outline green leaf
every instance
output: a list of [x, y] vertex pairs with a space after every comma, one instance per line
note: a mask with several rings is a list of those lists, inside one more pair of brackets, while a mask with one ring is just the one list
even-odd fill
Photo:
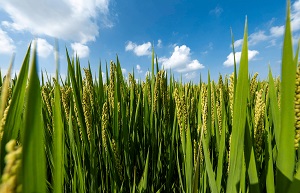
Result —
[[191, 136], [189, 122], [188, 124], [186, 136], [186, 154], [184, 162], [185, 162], [185, 167], [186, 187], [186, 191], [187, 193], [191, 193], [192, 191], [192, 183], [193, 165], [193, 153], [192, 149]]
[[[80, 158], [78, 158], [82, 155], [79, 155], [80, 147], [79, 149], [77, 145], [76, 147], [76, 142], [74, 134], [74, 128], [72, 122], [72, 112], [71, 110], [69, 116], [68, 131], [68, 135], [70, 143], [70, 150], [74, 163], [75, 167], [74, 168], [75, 172], [74, 177], [74, 181], [75, 185], [77, 182], [79, 186], [79, 192], [85, 192], [86, 188], [85, 185], [84, 170], [83, 170]], [[70, 109], [72, 107], [71, 105]], [[76, 179], [78, 179], [78, 183], [77, 180]], [[75, 190], [77, 190], [76, 188]], [[70, 160], [71, 162], [71, 159]]]
[[143, 174], [140, 181], [138, 185], [139, 192], [142, 192], [146, 190], [147, 188], [147, 183], [148, 173], [149, 157], [149, 149], [148, 151], [146, 161]]
[[[6, 121], [5, 123], [3, 136], [1, 142], [1, 147], [4, 147], [7, 142], [12, 139], [16, 139], [18, 136], [20, 130], [23, 123], [22, 119], [22, 115], [24, 106], [24, 101], [25, 95], [28, 76], [30, 49], [31, 45], [29, 45], [27, 52], [20, 71], [16, 84], [14, 87], [11, 100], [10, 106], [7, 113]], [[1, 157], [1, 158], [1, 172], [4, 166], [3, 161], [3, 157]], [[5, 152], [4, 148], [1, 148], [1, 156], [4, 155]], [[23, 132], [21, 129], [21, 133]]]
[[[88, 142], [87, 131], [85, 125], [84, 117], [83, 112], [83, 107], [82, 107], [80, 90], [81, 86], [81, 81], [76, 81], [76, 79], [74, 71], [75, 71], [69, 57], [68, 52], [66, 49], [67, 60], [68, 62], [68, 72], [71, 79], [71, 82], [73, 91], [73, 95], [75, 103], [76, 108], [78, 112], [78, 117], [80, 126], [80, 130], [81, 130], [84, 143], [82, 144], [89, 144]], [[78, 73], [78, 68], [80, 68], [79, 63], [80, 62], [76, 62], [77, 77], [80, 76], [81, 76], [80, 69]], [[88, 145], [85, 146], [88, 147]]]
[[259, 181], [258, 176], [254, 151], [252, 138], [251, 131], [251, 126], [253, 125], [249, 124], [249, 123], [251, 119], [250, 117], [251, 117], [250, 113], [247, 109], [247, 123], [245, 127], [245, 150], [244, 152], [246, 165], [249, 179], [250, 187], [250, 192], [255, 193], [260, 193]]
[[41, 95], [40, 88], [40, 84], [37, 72], [36, 48], [34, 46], [31, 65], [31, 69], [29, 79], [27, 98], [25, 107], [24, 122], [23, 150], [22, 155], [22, 176], [21, 180], [23, 187], [23, 192], [33, 192], [46, 193], [46, 169], [45, 154], [44, 133], [44, 129], [42, 115]]
[[[267, 139], [266, 146], [267, 144], [266, 153], [266, 157], [265, 155], [267, 162], [268, 166], [267, 164], [266, 188], [268, 193], [274, 193], [275, 191], [274, 177], [273, 160], [271, 138], [271, 133], [269, 127], [269, 122], [267, 118], [266, 120], [266, 126], [265, 126], [267, 134]], [[277, 106], [277, 101], [276, 104]]]
[[248, 35], [247, 30], [247, 18], [245, 24], [244, 37], [242, 51], [240, 63], [239, 72], [237, 80], [237, 87], [236, 89], [233, 110], [233, 122], [232, 135], [230, 148], [230, 166], [227, 183], [227, 187], [226, 192], [234, 193], [238, 191], [237, 187], [240, 180], [241, 171], [242, 167], [242, 158], [244, 151], [243, 146], [244, 148], [244, 138], [246, 118], [247, 101], [249, 89], [248, 80], [248, 45], [247, 39]]
[[296, 68], [293, 57], [293, 52], [292, 39], [290, 19], [290, 4], [288, 0], [287, 14], [283, 47], [282, 62], [282, 68], [281, 95], [281, 106], [280, 111], [281, 121], [280, 140], [278, 146], [278, 156], [276, 164], [277, 166], [276, 192], [283, 192], [288, 189], [290, 184], [293, 179], [294, 168], [295, 164], [295, 151], [294, 147], [295, 129], [294, 125], [295, 121], [294, 108], [295, 81], [296, 77]]
[[202, 141], [204, 155], [205, 159], [206, 169], [208, 176], [209, 183], [211, 192], [216, 193], [220, 192], [219, 191], [216, 183], [215, 176], [211, 162], [209, 154], [209, 150], [207, 144], [207, 140], [206, 142], [205, 136]]
[[275, 139], [276, 143], [279, 144], [280, 138], [280, 129], [281, 121], [280, 112], [279, 110], [277, 97], [275, 89], [274, 80], [272, 74], [270, 66], [269, 69], [269, 90], [270, 104], [270, 108], [271, 108], [270, 112], [272, 116], [272, 120], [274, 125], [274, 129]]
[[60, 86], [58, 82], [58, 60], [57, 62], [56, 79], [55, 83], [54, 98], [54, 107], [53, 111], [54, 125], [54, 141], [53, 139], [54, 146], [54, 150], [53, 154], [54, 158], [54, 193], [63, 193], [64, 173], [64, 128], [62, 118], [62, 116], [60, 90]]

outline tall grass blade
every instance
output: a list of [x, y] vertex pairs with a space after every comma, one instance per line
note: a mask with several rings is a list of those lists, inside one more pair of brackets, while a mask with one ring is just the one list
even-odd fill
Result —
[[209, 185], [210, 185], [210, 189], [212, 193], [217, 193], [219, 192], [215, 178], [215, 176], [212, 165], [209, 154], [209, 150], [207, 144], [207, 142], [205, 138], [203, 138], [202, 141], [204, 155], [205, 159], [206, 169], [208, 177]]
[[192, 149], [191, 136], [189, 122], [188, 124], [186, 136], [186, 152], [185, 161], [185, 165], [186, 187], [186, 191], [187, 193], [191, 193], [192, 191], [192, 183], [193, 165], [193, 153]]
[[293, 55], [292, 36], [291, 32], [290, 15], [290, 4], [288, 0], [286, 23], [283, 47], [282, 63], [282, 67], [281, 94], [281, 106], [280, 111], [281, 121], [280, 140], [278, 146], [278, 156], [276, 164], [277, 166], [276, 192], [282, 192], [286, 191], [289, 187], [290, 183], [293, 179], [294, 168], [295, 162], [295, 151], [294, 147], [295, 129], [294, 124], [295, 120], [294, 113], [294, 96], [295, 90], [296, 68], [294, 61]]
[[46, 193], [46, 171], [45, 152], [44, 135], [44, 131], [42, 115], [41, 95], [40, 88], [40, 84], [37, 72], [37, 67], [36, 48], [34, 45], [33, 52], [28, 87], [27, 98], [25, 107], [24, 122], [23, 150], [22, 157], [22, 175], [21, 180], [23, 187], [23, 192], [33, 192]]
[[[77, 107], [78, 114], [78, 118], [80, 126], [80, 128], [82, 132], [82, 136], [84, 143], [82, 144], [89, 144], [88, 141], [87, 133], [85, 124], [84, 119], [83, 108], [81, 102], [81, 83], [80, 83], [81, 81], [76, 80], [75, 71], [73, 66], [69, 57], [68, 51], [66, 50], [67, 59], [68, 63], [68, 72], [70, 76], [71, 80], [71, 84], [73, 89], [73, 93], [76, 109]], [[80, 71], [77, 70], [77, 78], [82, 75], [80, 75]], [[77, 68], [81, 68], [79, 67], [79, 63], [77, 60], [76, 64]], [[87, 145], [86, 146], [87, 148]]]
[[138, 185], [139, 192], [142, 192], [146, 190], [147, 188], [148, 171], [149, 167], [148, 169], [149, 163], [149, 149], [148, 151], [146, 161], [143, 174], [140, 181]]
[[243, 147], [244, 145], [244, 138], [246, 118], [247, 101], [249, 89], [248, 88], [248, 48], [247, 39], [248, 35], [247, 30], [247, 18], [245, 24], [244, 37], [242, 51], [240, 63], [239, 72], [237, 80], [237, 87], [236, 89], [233, 110], [233, 125], [232, 132], [230, 159], [230, 167], [228, 176], [226, 192], [234, 193], [238, 191], [237, 187], [240, 180], [240, 176], [242, 167], [242, 159], [244, 151]]
[[[74, 162], [75, 168], [74, 167], [75, 172], [74, 177], [74, 184], [78, 184], [79, 188], [78, 187], [79, 192], [84, 192], [86, 189], [84, 175], [84, 171], [82, 167], [82, 164], [80, 159], [79, 150], [78, 146], [76, 146], [76, 140], [74, 134], [74, 128], [72, 122], [72, 112], [71, 110], [69, 115], [68, 132], [68, 136], [70, 143], [70, 151]], [[68, 163], [67, 161], [66, 159], [66, 163]], [[78, 181], [76, 180], [77, 178], [78, 180]], [[71, 160], [70, 158], [69, 161]], [[77, 190], [76, 188], [75, 190]]]
[[54, 193], [63, 193], [64, 171], [64, 130], [62, 118], [61, 100], [60, 93], [60, 86], [58, 82], [58, 71], [59, 67], [58, 54], [58, 50], [55, 50], [57, 67], [56, 72], [56, 77], [54, 95], [54, 106], [53, 110], [54, 118], [54, 141], [53, 139], [54, 146], [54, 150], [53, 154], [54, 158]]
[[[275, 140], [277, 144], [279, 144], [280, 138], [280, 130], [281, 120], [280, 113], [278, 105], [278, 101], [276, 93], [275, 88], [274, 80], [272, 74], [270, 66], [269, 69], [269, 88], [270, 106], [270, 111], [272, 118], [272, 120], [274, 127]], [[278, 150], [278, 147], [277, 148]]]
[[245, 129], [245, 152], [244, 152], [247, 171], [249, 179], [250, 186], [249, 188], [252, 193], [257, 192], [255, 193], [260, 193], [260, 191], [258, 175], [255, 157], [254, 150], [253, 139], [252, 141], [251, 130], [250, 117], [249, 111], [247, 109], [247, 123]]
[[[266, 120], [266, 128], [265, 126], [267, 133], [267, 143], [266, 141], [267, 146], [266, 151], [267, 167], [266, 185], [266, 189], [268, 193], [273, 193], [275, 192], [274, 175], [273, 159], [272, 150], [272, 140], [271, 133], [269, 127], [269, 122], [267, 118]], [[277, 106], [277, 103], [276, 104]]]

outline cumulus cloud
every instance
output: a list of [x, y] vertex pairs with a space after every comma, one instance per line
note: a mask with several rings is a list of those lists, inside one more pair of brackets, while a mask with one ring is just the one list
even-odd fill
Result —
[[[227, 56], [227, 60], [222, 64], [227, 67], [235, 65], [234, 64], [234, 56], [232, 52]], [[249, 61], [253, 59], [254, 59], [255, 56], [259, 54], [260, 53], [256, 50], [248, 50], [248, 59]], [[236, 52], [235, 55], [236, 63], [238, 64], [240, 61], [241, 56], [241, 52]]]
[[172, 54], [169, 58], [165, 57], [159, 58], [159, 60], [157, 61], [161, 62], [164, 69], [170, 69], [170, 68], [174, 69], [178, 72], [186, 72], [200, 69], [204, 68], [204, 65], [199, 62], [199, 61], [195, 59], [193, 60], [191, 59], [191, 55], [190, 48], [185, 45], [181, 45], [183, 46], [175, 46]]
[[107, 26], [112, 25], [107, 21], [107, 16], [109, 12], [109, 0], [42, 0], [44, 1], [29, 0], [25, 1], [21, 0], [11, 0], [9, 1], [1, 1], [0, 4], [1, 8], [9, 14], [11, 21], [3, 21], [2, 26], [18, 31], [27, 31], [35, 35], [45, 35], [56, 38], [78, 42], [84, 44], [89, 41], [94, 41], [96, 37], [99, 33], [98, 26], [96, 22], [99, 17], [102, 22], [107, 24]]
[[14, 42], [7, 34], [7, 33], [0, 28], [0, 53], [7, 54], [12, 54], [13, 51], [14, 53], [16, 46], [15, 48]]
[[73, 48], [74, 54], [75, 55], [76, 55], [80, 58], [84, 58], [88, 56], [89, 54], [89, 47], [83, 44], [79, 43], [72, 43], [71, 46], [72, 50]]
[[53, 46], [46, 41], [45, 39], [39, 38], [37, 40], [37, 51], [38, 55], [44, 58], [47, 58], [53, 51]]
[[138, 56], [151, 55], [151, 43], [149, 42], [139, 45], [137, 45], [137, 44], [130, 41], [129, 41], [126, 46], [125, 49], [127, 51], [132, 51]]
[[137, 65], [136, 68], [138, 72], [138, 73], [142, 73], [144, 71], [141, 70], [141, 66], [139, 65]]

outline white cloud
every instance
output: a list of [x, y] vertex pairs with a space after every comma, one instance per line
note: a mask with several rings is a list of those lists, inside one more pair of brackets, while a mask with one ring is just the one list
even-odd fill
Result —
[[212, 10], [211, 9], [209, 13], [212, 15], [214, 15], [218, 17], [222, 14], [223, 10], [219, 5], [216, 7]]
[[204, 55], [208, 54], [208, 50], [204, 51], [200, 53]]
[[190, 72], [192, 73], [187, 73], [183, 76], [188, 80], [190, 80], [196, 78], [197, 76], [196, 72]]
[[6, 28], [8, 28], [12, 30], [18, 31], [22, 31], [23, 29], [23, 27], [15, 23], [11, 23], [7, 21], [2, 21], [1, 24], [3, 26]]
[[0, 53], [7, 54], [11, 54], [15, 51], [16, 47], [15, 48], [14, 42], [7, 34], [7, 33], [0, 28]]
[[[232, 52], [227, 56], [227, 60], [223, 63], [225, 67], [226, 66], [229, 67], [229, 66], [233, 66], [234, 64], [234, 57]], [[252, 58], [253, 60], [255, 56], [259, 54], [260, 53], [256, 50], [248, 50], [248, 61], [252, 60]], [[241, 56], [241, 52], [236, 52], [235, 55], [236, 63], [238, 64], [240, 61]]]
[[298, 45], [298, 44], [300, 40], [300, 32], [299, 34], [295, 34], [292, 39], [292, 41], [294, 45]]
[[94, 41], [99, 32], [98, 31], [97, 19], [101, 17], [99, 20], [109, 25], [107, 18], [109, 11], [109, 0], [42, 0], [44, 1], [29, 0], [25, 1], [21, 0], [12, 0], [8, 1], [1, 1], [0, 4], [1, 8], [8, 13], [12, 21], [2, 21], [2, 26], [18, 31], [27, 31], [35, 35], [45, 35], [57, 38], [79, 42], [83, 44], [89, 41]]
[[121, 68], [122, 74], [126, 74], [127, 72], [128, 71], [124, 68]]
[[268, 39], [268, 37], [269, 36], [265, 35], [265, 31], [257, 31], [259, 32], [252, 33], [249, 37], [249, 45], [254, 45], [262, 41], [264, 41]]
[[172, 55], [168, 58], [165, 57], [159, 58], [159, 62], [161, 62], [164, 69], [168, 69], [170, 68], [174, 69], [178, 72], [186, 72], [200, 69], [204, 68], [204, 65], [202, 64], [197, 60], [192, 60], [191, 57], [190, 48], [185, 45], [181, 45], [183, 46], [175, 46]]
[[71, 46], [74, 52], [74, 55], [76, 55], [80, 58], [84, 58], [88, 56], [89, 54], [89, 47], [83, 44], [79, 43], [72, 43]]
[[297, 31], [300, 30], [300, 0], [296, 1], [295, 1], [292, 6], [291, 21], [292, 29], [293, 31]]
[[[300, 30], [300, 0], [296, 0], [292, 5], [291, 14], [291, 27], [293, 32]], [[284, 33], [284, 29], [285, 29], [284, 25], [280, 25], [282, 26], [275, 26], [270, 28], [270, 34], [275, 37], [278, 37], [283, 35]]]
[[186, 72], [196, 70], [205, 68], [204, 67], [204, 65], [200, 63], [199, 62], [198, 60], [194, 60], [192, 61], [188, 64], [187, 64], [185, 68], [181, 69], [178, 69], [178, 72]]
[[38, 55], [44, 58], [47, 58], [53, 51], [53, 46], [48, 43], [45, 39], [38, 38], [37, 41], [37, 51]]
[[284, 26], [273, 26], [275, 27], [271, 27], [270, 30], [270, 35], [276, 37], [282, 36], [284, 33]]
[[[266, 34], [265, 36], [265, 31], [259, 30], [261, 31], [255, 32], [249, 35], [248, 41], [248, 45], [250, 46], [255, 45], [260, 42], [267, 40], [269, 38]], [[241, 47], [243, 42], [243, 39], [239, 39], [234, 42], [234, 47], [237, 48]]]
[[[272, 45], [266, 46], [269, 47], [274, 46], [277, 38], [283, 36], [285, 28], [285, 25], [275, 26], [270, 27], [269, 32], [267, 35], [265, 30], [260, 30], [249, 35], [249, 40], [248, 42], [249, 46], [255, 45], [258, 43], [265, 41], [270, 41]], [[291, 13], [291, 22], [292, 32], [296, 32], [300, 30], [300, 0], [298, 0], [293, 3]], [[243, 39], [239, 39], [234, 42], [235, 49], [241, 46], [243, 42]], [[275, 18], [273, 18], [268, 22], [267, 26], [269, 26], [273, 24], [275, 20]]]
[[137, 45], [137, 44], [130, 41], [129, 41], [126, 46], [125, 49], [127, 51], [132, 51], [138, 56], [151, 55], [151, 43], [149, 42], [139, 45]]
[[[243, 39], [238, 39], [240, 40], [236, 40], [234, 43], [234, 47], [237, 48], [241, 46], [243, 42]], [[230, 46], [231, 46], [231, 45], [230, 44]]]
[[276, 46], [276, 41], [277, 40], [273, 39], [269, 41], [269, 45], [265, 47], [267, 48], [271, 47]]
[[138, 73], [142, 73], [144, 71], [141, 70], [141, 66], [139, 65], [137, 65], [136, 68], [138, 72]]
[[162, 46], [162, 41], [163, 40], [159, 39], [157, 45], [158, 48], [161, 48]]

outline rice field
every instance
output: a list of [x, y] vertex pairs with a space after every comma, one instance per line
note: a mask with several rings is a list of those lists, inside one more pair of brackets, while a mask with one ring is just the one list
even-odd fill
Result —
[[[264, 192], [293, 193], [300, 192], [300, 150], [299, 146], [300, 136], [300, 65], [298, 61], [299, 43], [296, 52], [293, 51], [290, 21], [290, 9], [288, 5], [282, 56], [282, 71], [280, 77], [273, 77], [270, 67], [268, 79], [260, 81], [257, 74], [249, 75], [248, 68], [247, 21], [245, 22], [244, 39], [240, 65], [235, 67], [232, 74], [220, 76], [218, 81], [209, 80], [203, 80], [198, 83], [183, 83], [175, 79], [173, 75], [160, 68], [153, 51], [151, 64], [152, 70], [145, 80], [137, 81], [134, 74], [128, 74], [128, 81], [122, 73], [119, 58], [106, 65], [106, 69], [99, 68], [99, 77], [93, 77], [90, 66], [82, 69], [79, 58], [70, 57], [66, 49], [66, 55], [68, 66], [67, 78], [62, 79], [57, 70], [55, 78], [50, 78], [44, 74], [39, 77], [37, 55], [34, 43], [29, 46], [18, 77], [11, 77], [9, 72], [5, 76], [0, 74], [1, 97], [0, 108], [0, 171], [1, 179], [0, 192], [37, 192], [41, 193], [52, 192], [58, 193], [65, 192], [184, 192], [188, 193], [205, 192]], [[106, 72], [102, 78], [102, 71]]]

